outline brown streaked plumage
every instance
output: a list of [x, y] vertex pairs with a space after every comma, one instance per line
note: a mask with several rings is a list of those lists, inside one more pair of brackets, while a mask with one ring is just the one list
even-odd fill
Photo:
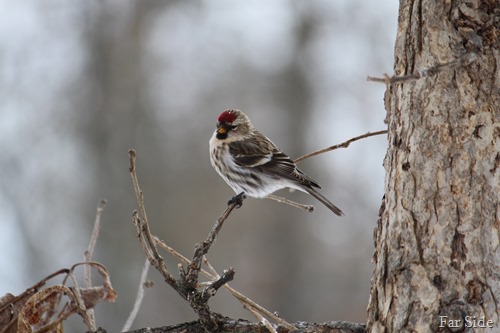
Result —
[[254, 128], [247, 116], [239, 110], [229, 109], [221, 113], [218, 118], [216, 131], [210, 140], [210, 159], [213, 167], [232, 189], [238, 194], [243, 193], [247, 196], [261, 198], [283, 188], [293, 188], [308, 193], [313, 196], [338, 216], [342, 216], [343, 212], [315, 189], [321, 188], [318, 183], [298, 169], [295, 163], [270, 140]]

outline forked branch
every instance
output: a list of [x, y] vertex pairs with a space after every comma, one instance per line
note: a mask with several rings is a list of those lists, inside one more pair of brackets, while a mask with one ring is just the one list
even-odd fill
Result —
[[133, 222], [136, 226], [139, 239], [143, 247], [145, 253], [152, 266], [156, 268], [162, 275], [167, 283], [183, 298], [188, 301], [192, 309], [197, 313], [200, 323], [206, 332], [212, 332], [217, 330], [218, 315], [211, 312], [207, 304], [210, 297], [214, 295], [221, 286], [234, 278], [234, 270], [230, 269], [218, 279], [210, 284], [208, 288], [201, 290], [198, 289], [198, 281], [203, 257], [209, 250], [221, 229], [224, 222], [237, 205], [236, 201], [229, 205], [218, 219], [204, 242], [197, 244], [194, 256], [186, 268], [180, 267], [180, 276], [177, 280], [169, 271], [162, 256], [159, 253], [149, 228], [144, 201], [144, 195], [139, 185], [136, 170], [136, 151], [130, 148], [129, 153], [129, 169], [133, 184], [139, 210], [133, 212]]

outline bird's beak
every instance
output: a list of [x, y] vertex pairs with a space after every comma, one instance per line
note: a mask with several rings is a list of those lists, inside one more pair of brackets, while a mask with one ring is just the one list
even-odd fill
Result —
[[227, 129], [224, 127], [220, 127], [217, 129], [217, 133], [219, 134], [223, 134], [227, 133]]
[[228, 132], [228, 128], [222, 124], [220, 123], [217, 124], [217, 128], [216, 132], [219, 134], [224, 134]]

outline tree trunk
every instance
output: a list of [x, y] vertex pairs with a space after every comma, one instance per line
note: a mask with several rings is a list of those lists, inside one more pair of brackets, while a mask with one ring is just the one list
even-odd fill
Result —
[[[376, 230], [374, 234], [375, 248], [374, 260], [375, 266], [368, 309], [368, 332], [448, 332], [447, 327], [455, 331], [455, 325], [472, 332], [488, 331], [480, 326], [492, 326], [494, 331], [500, 330], [500, 219], [499, 215], [500, 73], [499, 31], [500, 11], [497, 1], [457, 1], [401, 0], [398, 31], [395, 49], [395, 76], [420, 73], [421, 79], [391, 85], [386, 96], [386, 105], [388, 109], [389, 145], [384, 164], [386, 171], [385, 193]], [[439, 66], [427, 72], [421, 70], [449, 62], [449, 66]], [[460, 60], [468, 57], [476, 60], [468, 63]]]

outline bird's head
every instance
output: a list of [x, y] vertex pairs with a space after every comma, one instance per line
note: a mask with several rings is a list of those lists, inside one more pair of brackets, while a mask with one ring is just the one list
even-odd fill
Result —
[[216, 135], [217, 139], [224, 140], [230, 138], [234, 140], [242, 139], [251, 134], [253, 127], [248, 118], [242, 111], [235, 109], [229, 109], [222, 112], [219, 116], [217, 120], [216, 131]]

